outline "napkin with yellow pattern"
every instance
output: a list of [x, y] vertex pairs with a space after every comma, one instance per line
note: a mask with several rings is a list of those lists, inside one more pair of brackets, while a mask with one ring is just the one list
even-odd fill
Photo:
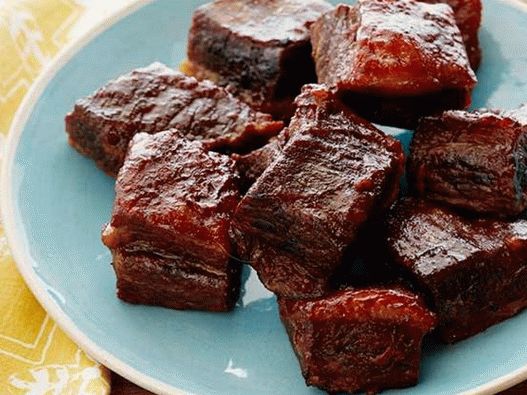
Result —
[[[110, 390], [110, 375], [107, 369], [99, 365], [78, 348], [57, 326], [40, 306], [24, 283], [17, 270], [9, 251], [3, 230], [0, 223], [0, 394], [108, 394]], [[64, 45], [110, 11], [122, 5], [127, 0], [4, 0], [0, 1], [0, 154], [16, 110], [31, 84], [43, 68]], [[96, 5], [101, 9], [94, 12]]]

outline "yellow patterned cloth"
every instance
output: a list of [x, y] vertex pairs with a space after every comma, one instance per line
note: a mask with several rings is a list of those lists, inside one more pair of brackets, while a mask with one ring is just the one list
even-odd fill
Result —
[[[91, 359], [67, 338], [36, 301], [20, 276], [11, 257], [2, 228], [0, 223], [0, 394], [108, 394], [110, 390], [110, 376], [108, 370]], [[0, 0], [0, 151], [16, 110], [31, 84], [45, 66], [65, 43], [82, 32], [84, 28], [96, 22], [95, 17], [102, 17], [113, 8], [122, 5], [126, 0]], [[93, 6], [98, 4], [103, 12], [93, 13]]]

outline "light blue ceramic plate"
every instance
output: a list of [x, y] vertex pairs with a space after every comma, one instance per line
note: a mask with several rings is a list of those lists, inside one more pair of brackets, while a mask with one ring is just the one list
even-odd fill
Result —
[[[16, 117], [3, 166], [2, 205], [4, 220], [10, 243], [21, 272], [38, 299], [66, 332], [96, 359], [138, 384], [158, 392], [209, 394], [314, 394], [320, 391], [306, 387], [285, 333], [279, 321], [274, 297], [262, 288], [254, 273], [245, 270], [242, 297], [234, 312], [226, 314], [175, 311], [151, 307], [133, 306], [120, 302], [115, 296], [115, 278], [110, 263], [110, 255], [100, 242], [101, 225], [109, 218], [113, 195], [113, 181], [96, 169], [92, 162], [80, 156], [66, 144], [63, 119], [77, 98], [85, 96], [110, 79], [130, 70], [157, 60], [177, 66], [184, 57], [187, 32], [192, 11], [202, 2], [195, 0], [165, 1], [150, 3], [138, 2], [64, 52], [35, 86]], [[463, 391], [486, 393], [505, 388], [527, 378], [527, 313], [494, 327], [482, 334], [453, 346], [428, 345], [425, 350], [420, 385], [403, 393], [428, 394], [450, 394]], [[527, 14], [519, 3], [485, 0], [485, 17], [481, 36], [484, 53], [484, 61], [479, 72], [480, 83], [474, 95], [474, 106], [514, 108], [527, 100]], [[402, 140], [408, 140], [408, 134], [398, 133]]]

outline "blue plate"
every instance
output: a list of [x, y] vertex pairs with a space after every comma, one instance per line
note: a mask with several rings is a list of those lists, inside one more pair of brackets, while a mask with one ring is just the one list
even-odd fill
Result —
[[[166, 0], [152, 3], [138, 2], [67, 50], [36, 84], [16, 117], [3, 167], [2, 211], [10, 243], [20, 270], [36, 296], [61, 327], [93, 357], [135, 382], [157, 392], [212, 394], [314, 394], [320, 392], [305, 385], [298, 365], [278, 316], [274, 297], [263, 288], [252, 271], [245, 270], [242, 298], [234, 312], [226, 314], [175, 311], [159, 308], [127, 305], [115, 297], [115, 277], [110, 264], [110, 255], [100, 242], [101, 225], [109, 218], [113, 195], [113, 181], [97, 170], [92, 162], [80, 156], [67, 145], [63, 119], [78, 98], [85, 96], [109, 80], [132, 69], [158, 60], [176, 66], [184, 59], [187, 32], [192, 12], [202, 1], [192, 0], [174, 1]], [[449, 394], [470, 390], [480, 393], [494, 392], [527, 378], [527, 314], [522, 314], [454, 346], [426, 345], [424, 354], [421, 384], [403, 393], [430, 394]], [[527, 14], [519, 3], [485, 0], [484, 26], [481, 33], [484, 61], [478, 74], [480, 82], [474, 94], [474, 107], [514, 108], [527, 100]], [[409, 140], [408, 133], [395, 131], [402, 140]]]

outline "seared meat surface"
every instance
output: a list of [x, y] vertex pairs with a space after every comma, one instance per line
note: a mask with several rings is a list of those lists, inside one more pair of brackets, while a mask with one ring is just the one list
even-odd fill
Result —
[[470, 62], [473, 69], [477, 70], [481, 62], [482, 53], [479, 43], [479, 36], [478, 34], [482, 19], [482, 4], [481, 0], [419, 0], [429, 3], [445, 3], [451, 6], [454, 12], [457, 24], [462, 34], [465, 45]]
[[110, 82], [93, 94], [76, 102], [74, 109], [66, 118], [66, 128], [70, 144], [81, 153], [93, 159], [99, 167], [111, 176], [115, 176], [122, 165], [130, 141], [137, 132], [155, 133], [172, 128], [179, 128], [188, 139], [204, 141], [210, 149], [239, 151], [244, 152], [262, 145], [282, 129], [283, 124], [272, 120], [270, 115], [256, 112], [247, 105], [241, 102], [224, 89], [208, 81], [199, 82], [194, 78], [186, 76], [159, 63], [155, 63], [147, 67], [135, 70]]
[[503, 112], [481, 111], [477, 112], [449, 111], [439, 116], [422, 119], [414, 135], [408, 165], [408, 178], [413, 189], [418, 195], [442, 202], [458, 208], [476, 213], [501, 217], [513, 217], [522, 213], [527, 207], [527, 106], [515, 111]]
[[397, 203], [387, 220], [387, 247], [393, 263], [406, 271], [415, 282], [425, 291], [439, 320], [438, 331], [444, 342], [455, 342], [476, 334], [495, 324], [504, 320], [524, 309], [527, 305], [527, 220], [508, 221], [487, 219], [469, 219], [429, 202], [408, 198]]
[[446, 109], [465, 109], [471, 102], [470, 94], [477, 81], [469, 63], [465, 48], [451, 8], [443, 4], [428, 4], [410, 0], [359, 0], [356, 6], [341, 5], [323, 15], [311, 28], [313, 52], [319, 82], [336, 88], [343, 96], [347, 104], [360, 115], [374, 122], [395, 126], [413, 128], [421, 116], [438, 113]]
[[265, 286], [280, 296], [299, 298], [321, 296], [328, 288], [328, 280], [341, 261], [344, 251], [354, 240], [358, 231], [369, 218], [390, 206], [398, 194], [404, 159], [400, 143], [384, 134], [367, 122], [346, 110], [326, 87], [318, 85], [305, 86], [297, 101], [297, 112], [288, 129], [289, 140], [278, 157], [263, 173], [249, 190], [238, 206], [233, 223], [233, 231], [240, 256], [254, 267]]
[[401, 289], [376, 287], [356, 290], [350, 289], [336, 292], [314, 300], [293, 300], [279, 299], [280, 314], [300, 363], [304, 377], [309, 385], [314, 385], [331, 393], [365, 391], [373, 393], [383, 389], [408, 387], [418, 383], [422, 339], [435, 325], [435, 315], [426, 308], [422, 299], [409, 291]]
[[[232, 215], [239, 201], [238, 180], [234, 162], [227, 156], [205, 150], [202, 142], [186, 140], [176, 129], [155, 134], [139, 133], [133, 137], [124, 165], [119, 172], [116, 184], [116, 195], [111, 220], [103, 232], [103, 242], [113, 252], [115, 269], [118, 277], [119, 296], [125, 300], [137, 303], [153, 303], [169, 307], [224, 311], [233, 307], [239, 284], [238, 265], [231, 261], [232, 248], [228, 234]], [[151, 285], [143, 291], [138, 291], [151, 280]], [[201, 292], [200, 283], [203, 287], [202, 299], [196, 296]], [[160, 286], [156, 287], [155, 279], [161, 279]]]
[[228, 266], [225, 271], [213, 275], [195, 268], [189, 268], [184, 261], [187, 257], [181, 256], [164, 257], [150, 252], [130, 252], [125, 249], [114, 249], [112, 252], [113, 266], [117, 276], [117, 292], [120, 299], [129, 303], [161, 306], [174, 309], [187, 309], [219, 312], [231, 310], [238, 296], [240, 283], [240, 266], [233, 264]]
[[210, 79], [221, 85], [228, 85], [244, 100], [256, 109], [273, 114], [277, 118], [289, 119], [294, 111], [293, 100], [304, 84], [316, 82], [315, 66], [312, 59], [308, 25], [313, 22], [324, 12], [333, 8], [324, 0], [217, 0], [199, 8], [194, 14], [188, 41], [188, 61], [183, 65], [183, 70], [197, 77]]

